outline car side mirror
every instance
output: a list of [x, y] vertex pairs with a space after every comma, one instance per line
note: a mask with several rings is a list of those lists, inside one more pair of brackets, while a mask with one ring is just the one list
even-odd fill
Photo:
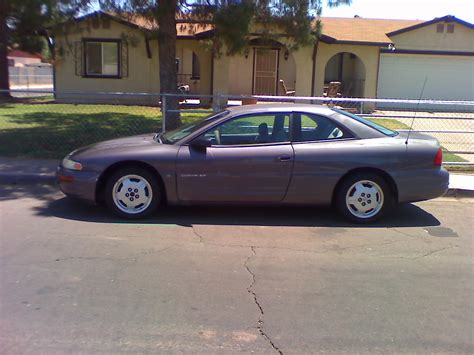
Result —
[[203, 137], [199, 137], [190, 142], [190, 147], [193, 149], [200, 151], [206, 151], [207, 148], [212, 146], [212, 142], [210, 140]]

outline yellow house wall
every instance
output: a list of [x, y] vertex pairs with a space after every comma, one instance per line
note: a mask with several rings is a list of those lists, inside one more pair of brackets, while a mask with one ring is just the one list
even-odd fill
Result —
[[[280, 79], [284, 80], [285, 84], [289, 90], [294, 90], [296, 82], [296, 75], [297, 69], [295, 59], [295, 57], [291, 51], [286, 61], [284, 58], [285, 49], [281, 49], [279, 56], [279, 71], [278, 75]], [[285, 94], [282, 86], [278, 82], [278, 95], [283, 95]]]
[[[375, 46], [349, 45], [337, 44], [328, 44], [321, 42], [319, 44], [316, 60], [315, 85], [314, 96], [322, 96], [324, 88], [325, 67], [329, 60], [335, 55], [342, 52], [348, 52], [357, 55], [363, 63], [365, 68], [365, 78], [364, 97], [376, 97], [377, 76], [378, 66], [379, 48]], [[307, 72], [308, 80], [311, 80], [311, 74]], [[309, 60], [311, 60], [311, 56], [309, 56]], [[308, 65], [308, 69], [312, 68]], [[298, 64], [298, 70], [300, 67]]]
[[[57, 47], [60, 52], [56, 65], [56, 91], [61, 92], [130, 92], [134, 93], [141, 92], [155, 93], [159, 92], [159, 66], [157, 41], [149, 41], [152, 54], [151, 60], [147, 57], [145, 44], [144, 33], [114, 21], [110, 21], [110, 29], [105, 29], [101, 27], [93, 30], [88, 20], [78, 25], [77, 29], [66, 35], [57, 34]], [[125, 35], [128, 39], [128, 77], [123, 77], [119, 79], [101, 78], [86, 78], [76, 75], [74, 51], [74, 42], [87, 38], [122, 39]], [[99, 96], [74, 95], [74, 100], [101, 101]], [[58, 99], [71, 101], [72, 97], [59, 94]], [[126, 97], [120, 99], [127, 101]], [[131, 100], [136, 101], [136, 96]]]
[[[234, 95], [251, 95], [253, 90], [253, 83], [254, 49], [251, 49], [247, 58], [242, 54], [229, 57], [229, 94]], [[284, 54], [285, 50], [282, 48], [279, 52], [279, 58], [278, 79], [283, 79], [289, 89], [294, 88], [296, 77], [296, 65], [294, 57], [290, 52], [287, 60], [284, 59]], [[277, 82], [277, 94], [282, 95], [284, 94], [281, 85]]]
[[237, 55], [229, 57], [229, 90], [229, 94], [234, 95], [248, 95], [252, 94], [253, 65], [253, 51], [250, 51], [247, 59], [244, 55]]
[[298, 50], [293, 52], [294, 59], [296, 64], [295, 86], [295, 96], [311, 96], [311, 91], [313, 68], [313, 62], [312, 58], [313, 48], [312, 46], [306, 46], [308, 47], [303, 47]]
[[434, 24], [411, 31], [392, 36], [391, 39], [394, 43], [397, 49], [423, 50], [454, 51], [474, 51], [474, 29], [472, 29], [457, 23], [454, 23], [454, 33], [447, 33], [446, 29], [447, 25], [445, 23], [444, 33], [437, 33], [436, 30], [437, 24]]
[[176, 49], [177, 57], [180, 58], [180, 73], [187, 74], [192, 74], [192, 51], [198, 56], [200, 65], [200, 80], [191, 80], [191, 92], [195, 94], [201, 94], [206, 95], [211, 94], [211, 77], [212, 57], [211, 52], [207, 50], [205, 46], [199, 40], [177, 40]]

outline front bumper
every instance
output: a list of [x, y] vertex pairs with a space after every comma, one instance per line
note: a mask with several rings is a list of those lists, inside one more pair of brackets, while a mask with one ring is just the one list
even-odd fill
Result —
[[56, 180], [61, 190], [65, 195], [95, 203], [96, 201], [96, 189], [99, 173], [87, 171], [78, 171], [66, 169], [60, 165], [57, 169], [56, 174]]
[[395, 178], [398, 188], [399, 202], [413, 202], [433, 199], [444, 195], [448, 189], [449, 185], [449, 172], [444, 168], [439, 168], [441, 169], [419, 170], [407, 172], [400, 174]]

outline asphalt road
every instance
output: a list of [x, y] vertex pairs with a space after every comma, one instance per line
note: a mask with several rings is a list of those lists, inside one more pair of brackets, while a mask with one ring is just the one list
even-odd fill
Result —
[[75, 203], [48, 187], [2, 187], [0, 194], [0, 354], [36, 353], [224, 353], [239, 352], [299, 354], [304, 353], [474, 353], [473, 231], [474, 199], [443, 199], [402, 206], [392, 217], [373, 227], [358, 227], [344, 223], [328, 209], [298, 208], [169, 208], [156, 218], [140, 223], [123, 223], [99, 208]]

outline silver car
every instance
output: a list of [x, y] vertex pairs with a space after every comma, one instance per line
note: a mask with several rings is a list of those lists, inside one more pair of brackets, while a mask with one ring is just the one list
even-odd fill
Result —
[[105, 202], [109, 209], [121, 217], [136, 219], [148, 216], [165, 204], [178, 205], [204, 204], [281, 205], [334, 205], [345, 218], [358, 223], [370, 223], [379, 218], [397, 204], [432, 199], [444, 194], [448, 188], [449, 174], [442, 166], [442, 153], [438, 141], [433, 137], [412, 132], [408, 140], [406, 133], [396, 132], [342, 110], [314, 105], [292, 104], [261, 104], [229, 108], [202, 120], [163, 134], [150, 134], [107, 141], [76, 150], [66, 157], [58, 168], [57, 177], [61, 190], [67, 195], [97, 203]]

